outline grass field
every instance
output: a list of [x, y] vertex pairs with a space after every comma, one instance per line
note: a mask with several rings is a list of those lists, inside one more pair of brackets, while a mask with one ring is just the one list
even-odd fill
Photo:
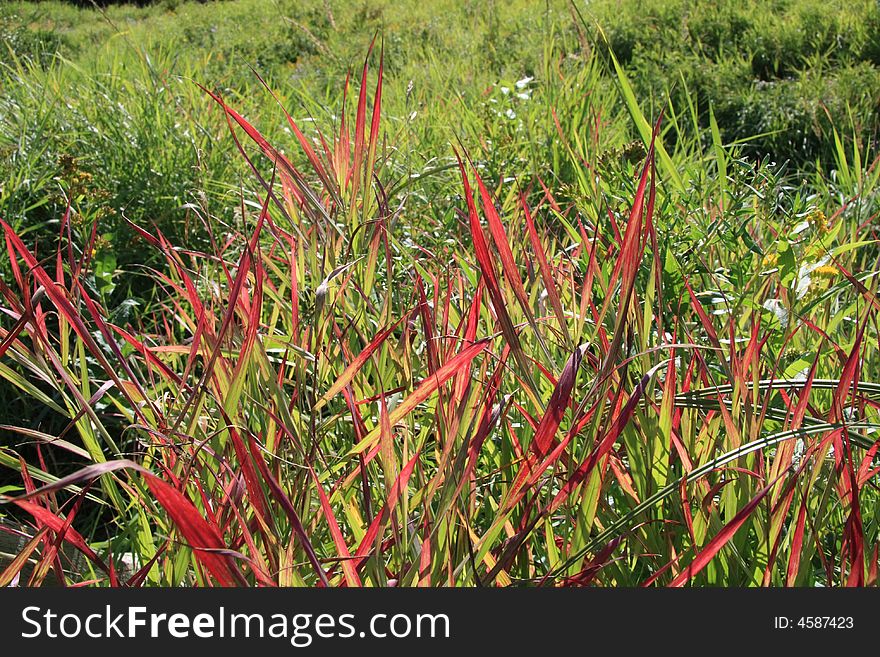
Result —
[[0, 205], [5, 251], [0, 268], [0, 530], [17, 541], [15, 552], [0, 558], [0, 584], [211, 586], [860, 586], [877, 584], [880, 369], [877, 296], [878, 128], [880, 124], [880, 10], [875, 2], [610, 0], [584, 2], [169, 1], [82, 9], [63, 2], [11, 2], [0, 6]]

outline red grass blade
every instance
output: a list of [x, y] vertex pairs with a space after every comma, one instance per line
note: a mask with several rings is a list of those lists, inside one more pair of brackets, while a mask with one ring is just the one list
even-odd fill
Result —
[[175, 526], [193, 550], [196, 558], [222, 586], [234, 586], [244, 580], [229, 558], [220, 555], [210, 550], [225, 550], [226, 546], [217, 528], [207, 522], [200, 511], [179, 491], [157, 476], [143, 472], [147, 484], [154, 497], [169, 515]]
[[251, 437], [250, 446], [250, 451], [261, 473], [264, 480], [268, 484], [274, 498], [281, 506], [290, 521], [293, 531], [298, 537], [307, 556], [321, 583], [325, 587], [329, 587], [329, 582], [305, 530], [297, 512], [275, 477], [271, 474], [255, 440]]
[[694, 559], [668, 586], [672, 587], [681, 587], [702, 570], [729, 541], [750, 516], [753, 511], [763, 499], [773, 488], [777, 481], [788, 473], [783, 473], [767, 486], [762, 489], [749, 503], [745, 505], [723, 529], [696, 555]]
[[511, 346], [511, 350], [527, 384], [527, 390], [533, 398], [536, 406], [540, 406], [530, 374], [531, 368], [524, 354], [518, 335], [506, 309], [506, 302], [498, 281], [494, 266], [477, 212], [473, 196], [462, 161], [459, 157], [458, 162], [462, 178], [468, 211], [470, 230], [476, 257], [492, 302], [494, 310], [502, 329], [505, 338]]
[[356, 552], [354, 566], [359, 569], [370, 555], [373, 545], [376, 541], [380, 530], [387, 523], [391, 513], [405, 490], [411, 475], [421, 454], [416, 453], [402, 469], [389, 492], [386, 502], [369, 527]]
[[489, 193], [479, 174], [475, 170], [474, 173], [481, 197], [484, 213], [486, 217], [492, 239], [499, 253], [503, 272], [517, 299], [548, 360], [552, 360], [548, 350], [538, 329], [511, 249], [506, 231]]
[[639, 401], [644, 394], [650, 381], [659, 369], [664, 366], [666, 362], [661, 362], [646, 373], [630, 396], [625, 405], [590, 455], [577, 469], [572, 476], [561, 489], [551, 504], [551, 509], [556, 509], [593, 470], [597, 463], [610, 451], [623, 429], [631, 418]]
[[[488, 339], [483, 339], [467, 347], [437, 370], [434, 374], [424, 379], [408, 397], [401, 401], [398, 405], [389, 415], [388, 420], [392, 426], [398, 422], [418, 405], [424, 401], [443, 385], [443, 384], [488, 347], [489, 343]], [[371, 431], [364, 439], [350, 450], [349, 454], [358, 454], [374, 446], [380, 435], [381, 425]]]
[[531, 445], [532, 450], [540, 457], [545, 456], [557, 432], [565, 412], [568, 407], [578, 371], [588, 345], [581, 345], [575, 349], [566, 364], [548, 403], [547, 408], [541, 420]]
[[88, 545], [83, 537], [74, 529], [66, 525], [66, 521], [42, 506], [28, 501], [14, 501], [17, 506], [31, 515], [39, 522], [47, 526], [53, 531], [64, 536], [63, 540], [84, 554], [88, 559], [105, 572], [109, 573], [108, 567]]
[[122, 469], [132, 469], [142, 472], [147, 472], [143, 467], [132, 461], [123, 459], [94, 464], [85, 467], [52, 483], [38, 489], [32, 490], [23, 495], [13, 498], [7, 498], [0, 500], [0, 504], [23, 501], [55, 492], [76, 484], [91, 481], [105, 474]]
[[30, 556], [39, 545], [43, 538], [50, 528], [49, 526], [43, 525], [20, 551], [9, 563], [0, 575], [0, 588], [9, 586], [12, 581], [18, 576], [28, 560]]
[[312, 411], [316, 411], [323, 407], [326, 403], [345, 388], [372, 355], [409, 314], [409, 310], [404, 315], [393, 324], [377, 334], [362, 352], [347, 366], [343, 372], [334, 383], [314, 406]]
[[361, 587], [362, 583], [355, 567], [351, 560], [351, 555], [326, 494], [314, 469], [308, 468], [317, 489], [322, 510], [329, 527], [335, 545], [341, 559], [341, 565], [348, 587]]
[[526, 221], [527, 229], [533, 250], [538, 260], [540, 272], [551, 304], [567, 343], [571, 347], [573, 345], [559, 295], [556, 286], [553, 275], [542, 246], [530, 211], [524, 195], [521, 194], [521, 202]]

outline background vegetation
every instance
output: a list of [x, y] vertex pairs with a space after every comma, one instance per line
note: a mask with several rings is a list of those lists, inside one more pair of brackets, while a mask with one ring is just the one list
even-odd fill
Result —
[[33, 526], [13, 531], [22, 547], [0, 581], [120, 584], [495, 585], [863, 585], [877, 582], [877, 299], [875, 295], [880, 15], [876, 2], [691, 2], [664, 0], [568, 2], [368, 2], [231, 0], [201, 3], [169, 1], [86, 9], [59, 2], [11, 2], [0, 6], [0, 209], [5, 238], [0, 329], [0, 491], [12, 499], [0, 513]]

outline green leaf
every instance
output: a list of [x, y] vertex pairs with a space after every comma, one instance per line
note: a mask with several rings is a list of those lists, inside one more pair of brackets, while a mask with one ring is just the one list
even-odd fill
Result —
[[117, 262], [115, 254], [111, 249], [101, 249], [95, 256], [93, 261], [94, 269], [95, 285], [98, 292], [105, 303], [114, 290], [116, 285], [113, 279], [117, 266]]
[[779, 274], [782, 285], [788, 287], [795, 279], [797, 275], [797, 265], [796, 258], [790, 243], [787, 240], [783, 239], [777, 242], [777, 250], [778, 258], [777, 265], [779, 269]]

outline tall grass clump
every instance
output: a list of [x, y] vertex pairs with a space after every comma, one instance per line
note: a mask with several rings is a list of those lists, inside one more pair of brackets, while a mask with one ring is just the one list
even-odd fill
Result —
[[555, 78], [543, 117], [554, 138], [535, 143], [513, 128], [521, 147], [472, 139], [479, 115], [465, 123], [440, 175], [456, 177], [445, 212], [414, 214], [408, 205], [419, 187], [399, 179], [402, 134], [387, 117], [384, 57], [371, 49], [363, 66], [346, 79], [338, 121], [308, 126], [279, 104], [288, 138], [268, 139], [225, 92], [204, 88], [259, 192], [240, 195], [237, 224], [218, 225], [205, 216], [205, 247], [180, 244], [149, 221], [123, 224], [156, 256], [154, 302], [125, 322], [109, 315], [100, 294], [96, 230], [77, 232], [74, 209], [62, 210], [53, 247], [34, 249], [6, 220], [2, 225], [10, 275], [1, 281], [0, 376], [52, 419], [52, 433], [25, 421], [5, 425], [0, 462], [17, 480], [3, 489], [3, 512], [22, 523], [23, 548], [0, 575], [0, 582], [116, 585], [405, 586], [859, 586], [876, 584], [880, 535], [877, 520], [878, 339], [873, 195], [877, 165], [841, 144], [839, 157], [849, 168], [820, 194], [793, 184], [785, 171], [725, 143], [713, 117], [708, 141], [687, 137], [687, 109], [649, 120], [624, 68], [616, 59], [613, 81], [633, 129], [607, 128], [609, 100], [588, 93], [601, 85], [592, 60], [578, 73], [547, 64]]

